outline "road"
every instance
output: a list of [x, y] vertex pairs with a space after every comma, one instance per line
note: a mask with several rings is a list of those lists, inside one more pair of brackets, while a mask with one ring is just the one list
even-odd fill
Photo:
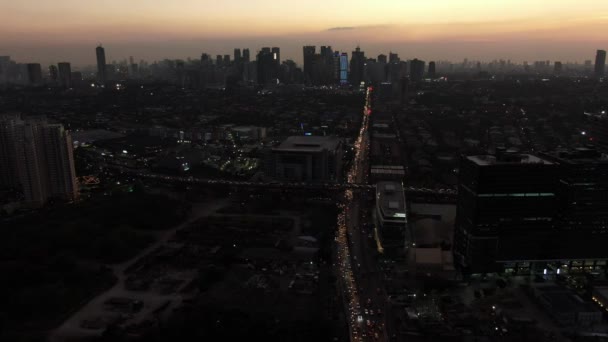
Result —
[[[383, 312], [379, 314], [378, 308], [386, 312], [386, 298], [384, 294], [381, 276], [377, 269], [376, 258], [365, 225], [369, 220], [368, 208], [366, 194], [347, 189], [344, 194], [344, 198], [338, 218], [338, 227], [336, 239], [338, 256], [336, 265], [340, 278], [340, 284], [345, 300], [351, 341], [387, 341]], [[369, 126], [371, 111], [372, 88], [370, 86], [367, 91], [362, 123], [354, 148], [355, 156], [347, 177], [347, 184], [367, 184], [368, 180]]]

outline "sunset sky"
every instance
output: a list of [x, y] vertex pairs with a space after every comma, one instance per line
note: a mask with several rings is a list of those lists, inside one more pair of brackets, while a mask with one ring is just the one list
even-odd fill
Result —
[[203, 52], [218, 54], [231, 53], [235, 47], [250, 48], [253, 52], [264, 46], [281, 46], [283, 57], [301, 61], [301, 46], [305, 44], [331, 45], [336, 49], [350, 51], [358, 44], [370, 55], [374, 56], [381, 52], [396, 51], [404, 58], [447, 60], [509, 58], [516, 61], [543, 59], [569, 61], [581, 61], [593, 58], [596, 48], [608, 48], [608, 0], [389, 0], [347, 1], [325, 0], [290, 1], [248, 0], [0, 0], [0, 55], [9, 55], [17, 61], [51, 63], [66, 60], [78, 65], [94, 64], [94, 46], [103, 42], [109, 60], [126, 58], [132, 54], [136, 59], [197, 58]]

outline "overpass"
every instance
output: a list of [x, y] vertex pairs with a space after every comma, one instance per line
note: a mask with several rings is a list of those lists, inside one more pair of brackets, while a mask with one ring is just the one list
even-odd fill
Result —
[[[175, 176], [153, 173], [142, 172], [132, 173], [135, 177], [175, 183], [181, 183], [198, 185], [223, 186], [249, 188], [275, 189], [280, 190], [305, 190], [318, 191], [329, 190], [333, 191], [356, 190], [364, 190], [375, 191], [375, 185], [354, 183], [320, 183], [298, 182], [259, 182], [213, 179], [199, 178], [191, 176]], [[406, 194], [416, 196], [432, 196], [450, 198], [455, 198], [457, 195], [457, 191], [450, 189], [441, 189], [437, 190], [428, 188], [404, 187]]]

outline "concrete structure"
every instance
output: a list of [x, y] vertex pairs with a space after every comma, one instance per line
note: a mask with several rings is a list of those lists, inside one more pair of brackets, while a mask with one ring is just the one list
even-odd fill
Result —
[[106, 72], [106, 61], [105, 50], [102, 46], [98, 46], [96, 49], [97, 68], [98, 72], [97, 77], [98, 83], [102, 84], [103, 85], [107, 81]]
[[61, 87], [67, 88], [71, 88], [72, 86], [72, 76], [71, 67], [70, 63], [66, 62], [61, 62], [63, 63], [58, 63], [58, 72], [59, 70], [58, 77], [59, 83]]
[[0, 151], [0, 176], [1, 185], [20, 187], [23, 193], [26, 204], [36, 207], [42, 205], [51, 197], [61, 198], [65, 200], [75, 200], [78, 196], [78, 189], [74, 165], [71, 135], [59, 124], [50, 124], [42, 118], [23, 120], [17, 115], [6, 115], [0, 117], [0, 140], [2, 147]]
[[267, 157], [266, 164], [266, 171], [267, 175], [279, 180], [292, 181], [321, 182], [339, 182], [342, 175], [342, 167], [343, 149], [341, 140], [336, 137], [304, 136], [293, 136], [288, 138], [277, 147], [272, 149]]

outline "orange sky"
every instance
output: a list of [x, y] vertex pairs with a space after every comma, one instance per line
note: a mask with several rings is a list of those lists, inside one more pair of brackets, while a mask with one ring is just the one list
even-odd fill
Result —
[[[397, 51], [410, 57], [442, 59], [470, 58], [491, 59], [505, 56], [514, 60], [545, 59], [584, 60], [592, 57], [596, 48], [608, 48], [608, 1], [596, 0], [371, 0], [364, 1], [308, 0], [295, 2], [271, 0], [34, 0], [0, 0], [0, 54], [22, 59], [73, 60], [80, 64], [93, 63], [90, 48], [101, 41], [106, 46], [110, 58], [122, 59], [128, 55], [155, 59], [197, 56], [202, 52], [227, 53], [235, 47], [248, 47], [255, 51], [263, 45], [277, 45], [284, 48], [283, 56], [299, 60], [303, 44], [327, 44], [349, 51], [358, 43], [373, 55], [385, 50]], [[445, 49], [436, 49], [440, 43]]]

